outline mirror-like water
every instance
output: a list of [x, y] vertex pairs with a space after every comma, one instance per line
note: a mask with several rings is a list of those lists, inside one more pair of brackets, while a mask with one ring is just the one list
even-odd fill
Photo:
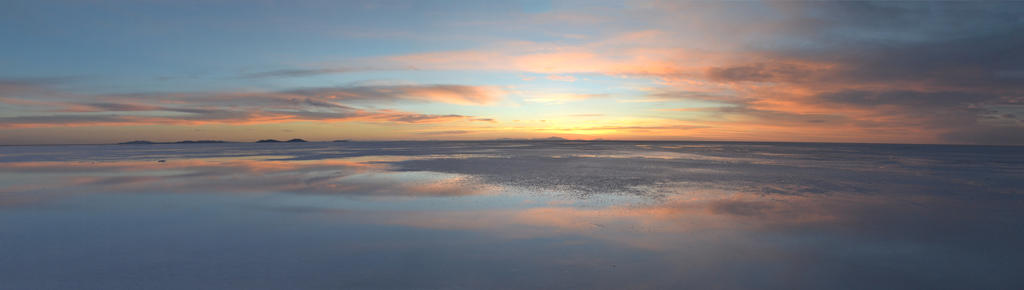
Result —
[[881, 288], [1024, 289], [1024, 189], [1024, 147], [676, 142], [349, 142], [345, 143], [214, 144], [0, 147], [0, 289], [228, 289], [444, 288], [449, 289], [552, 288], [876, 289]]

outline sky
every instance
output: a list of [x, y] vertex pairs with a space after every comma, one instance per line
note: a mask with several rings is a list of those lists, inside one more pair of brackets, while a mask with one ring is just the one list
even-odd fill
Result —
[[1024, 2], [818, 2], [528, 1], [22, 1], [0, 1], [0, 144], [90, 144], [132, 141], [303, 139], [312, 141], [345, 140], [477, 140], [556, 137], [591, 140], [692, 140], [973, 144], [1024, 144]]

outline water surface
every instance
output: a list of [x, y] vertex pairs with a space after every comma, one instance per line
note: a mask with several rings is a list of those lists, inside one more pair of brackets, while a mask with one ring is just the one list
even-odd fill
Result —
[[0, 147], [0, 289], [331, 289], [354, 288], [489, 289], [515, 288], [638, 289], [650, 288], [775, 289], [1024, 289], [1024, 157], [1023, 147], [703, 142], [367, 142], [256, 144], [190, 144]]

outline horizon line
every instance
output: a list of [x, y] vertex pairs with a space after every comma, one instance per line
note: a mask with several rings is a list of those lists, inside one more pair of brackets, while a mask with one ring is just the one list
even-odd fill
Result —
[[[26, 146], [88, 146], [111, 145], [167, 145], [182, 144], [186, 145], [209, 144], [234, 144], [283, 143], [336, 143], [359, 142], [367, 143], [378, 142], [500, 142], [504, 141], [517, 142], [646, 142], [683, 142], [706, 143], [772, 143], [795, 144], [848, 144], [871, 145], [928, 145], [951, 146], [980, 146], [1003, 147], [1024, 147], [1024, 144], [984, 144], [962, 143], [893, 143], [871, 142], [843, 142], [821, 141], [768, 141], [762, 140], [758, 141], [750, 140], [688, 140], [683, 139], [675, 140], [653, 140], [631, 139], [570, 139], [550, 137], [546, 138], [509, 138], [487, 139], [458, 140], [444, 139], [417, 140], [407, 139], [381, 140], [354, 140], [350, 139], [318, 140], [312, 141], [299, 138], [292, 139], [302, 139], [302, 142], [288, 142], [289, 139], [272, 142], [257, 142], [264, 139], [258, 139], [254, 141], [201, 140], [186, 140], [159, 142], [143, 140], [136, 140], [113, 143], [55, 143], [33, 144], [0, 144], [5, 147]], [[152, 143], [128, 144], [135, 141], [143, 141]], [[191, 144], [185, 141], [198, 141]]]

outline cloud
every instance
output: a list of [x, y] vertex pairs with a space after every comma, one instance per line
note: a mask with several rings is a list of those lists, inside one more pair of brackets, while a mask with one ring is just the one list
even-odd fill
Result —
[[437, 85], [377, 85], [317, 88], [291, 90], [280, 93], [284, 95], [318, 97], [335, 100], [372, 101], [376, 102], [402, 100], [438, 102], [461, 105], [488, 105], [497, 102], [505, 93], [502, 89], [494, 87], [458, 85], [439, 84]]
[[577, 79], [575, 77], [568, 75], [549, 75], [545, 78], [549, 80], [568, 82], [575, 82]]
[[[853, 134], [891, 134], [897, 132], [910, 132], [909, 137], [917, 142], [941, 142], [995, 144], [1021, 144], [1019, 138], [998, 135], [1022, 130], [1022, 124], [1010, 118], [992, 117], [1012, 113], [1014, 107], [1024, 103], [1024, 84], [1012, 73], [1024, 66], [1024, 60], [1014, 48], [1024, 45], [1024, 38], [1017, 33], [1024, 25], [1017, 18], [1024, 5], [1002, 5], [955, 3], [817, 3], [805, 5], [779, 4], [778, 10], [789, 17], [775, 23], [777, 28], [768, 39], [746, 39], [746, 48], [725, 64], [714, 65], [704, 70], [703, 80], [726, 85], [719, 95], [682, 94], [681, 98], [721, 103], [721, 107], [710, 109], [687, 109], [691, 112], [716, 112], [719, 121], [750, 124], [748, 118], [781, 126], [804, 123], [808, 128], [847, 130]], [[779, 40], [791, 38], [800, 40], [801, 45], [791, 45]], [[665, 93], [652, 93], [651, 98], [665, 98]]]
[[804, 65], [799, 65], [788, 63], [764, 64], [766, 63], [754, 63], [724, 67], [711, 67], [706, 70], [707, 78], [712, 81], [723, 82], [777, 82], [781, 81], [790, 82], [800, 82], [812, 79], [816, 75], [822, 73], [823, 69], [817, 69]]
[[641, 132], [669, 130], [673, 131], [682, 130], [689, 130], [709, 128], [708, 126], [677, 125], [676, 125], [667, 125], [663, 126], [605, 126], [585, 127], [559, 128], [541, 129], [539, 130], [562, 131], [618, 131]]
[[444, 115], [419, 114], [388, 110], [383, 111], [372, 113], [361, 117], [367, 119], [365, 120], [396, 122], [407, 123], [429, 123], [448, 122], [465, 120], [472, 118], [467, 116], [452, 114]]
[[464, 130], [443, 130], [441, 131], [427, 131], [417, 132], [417, 134], [428, 135], [458, 135], [474, 133], [472, 131]]
[[0, 117], [0, 128], [27, 128], [50, 127], [114, 126], [155, 125], [253, 124], [260, 124], [305, 121], [334, 122], [368, 122], [418, 124], [482, 120], [476, 117], [454, 114], [443, 115], [414, 113], [392, 110], [385, 110], [373, 111], [361, 110], [322, 112], [299, 110], [291, 110], [247, 111], [222, 109], [224, 110], [204, 110], [200, 112], [173, 116], [141, 115], [114, 115], [70, 114], [34, 116]]
[[[234, 92], [150, 93], [107, 95], [82, 95], [52, 90], [36, 83], [6, 82], [18, 90], [10, 89], [4, 92], [32, 92], [32, 94], [8, 94], [15, 97], [0, 97], [0, 103], [30, 108], [13, 115], [0, 117], [0, 127], [11, 128], [148, 125], [253, 124], [304, 121], [337, 122], [368, 122], [418, 124], [465, 121], [497, 122], [493, 119], [456, 114], [426, 114], [388, 109], [374, 109], [364, 108], [403, 102], [437, 102], [468, 105], [486, 105], [497, 101], [504, 92], [498, 88], [457, 85], [372, 85], [311, 88], [262, 92]], [[45, 100], [25, 99], [21, 95], [38, 96]]]
[[48, 96], [61, 97], [69, 95], [53, 89], [50, 87], [66, 83], [77, 78], [61, 77], [51, 77], [49, 78], [0, 78], [0, 102], [11, 104], [30, 105], [37, 105], [44, 102], [35, 99], [40, 96]]
[[125, 103], [118, 103], [104, 102], [102, 103], [74, 104], [67, 104], [68, 108], [61, 110], [64, 112], [119, 112], [142, 111], [152, 111], [167, 110], [169, 109], [157, 106], [139, 104]]

